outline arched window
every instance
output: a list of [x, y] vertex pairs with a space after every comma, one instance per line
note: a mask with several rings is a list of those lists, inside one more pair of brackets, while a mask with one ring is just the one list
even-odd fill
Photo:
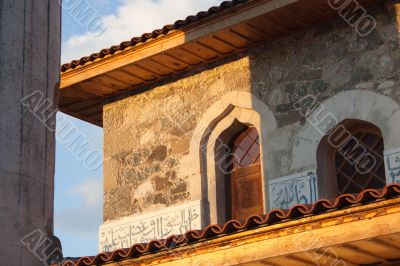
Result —
[[253, 127], [247, 127], [232, 138], [230, 144], [230, 149], [231, 153], [228, 159], [227, 167], [229, 167], [228, 171], [229, 175], [227, 179], [227, 196], [226, 203], [231, 206], [227, 206], [227, 217], [234, 219], [245, 219], [253, 215], [263, 214], [263, 206], [262, 185], [260, 159], [260, 144], [259, 135], [257, 129]]
[[318, 173], [320, 182], [325, 185], [324, 196], [333, 197], [343, 194], [350, 193], [350, 194], [359, 193], [366, 189], [370, 189], [383, 188], [386, 184], [383, 152], [384, 150], [384, 142], [380, 129], [371, 123], [359, 120], [348, 119], [343, 121], [325, 136], [322, 140], [317, 152], [318, 162]]

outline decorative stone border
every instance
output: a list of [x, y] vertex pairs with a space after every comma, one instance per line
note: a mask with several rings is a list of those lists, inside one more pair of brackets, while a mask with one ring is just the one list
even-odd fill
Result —
[[209, 206], [209, 223], [217, 223], [224, 220], [221, 209], [218, 211], [217, 204], [224, 206], [221, 198], [216, 198], [224, 192], [222, 191], [217, 191], [218, 173], [215, 166], [215, 154], [214, 149], [218, 143], [220, 135], [232, 125], [234, 121], [253, 126], [257, 129], [260, 135], [262, 175], [263, 179], [264, 201], [266, 206], [267, 192], [266, 186], [267, 180], [266, 167], [264, 167], [268, 144], [268, 135], [277, 128], [277, 124], [275, 116], [268, 106], [254, 95], [246, 91], [233, 91], [223, 96], [206, 110], [194, 131], [190, 146], [190, 150], [188, 156], [181, 160], [181, 167], [179, 175], [184, 176], [189, 176], [190, 180], [190, 193], [193, 200], [203, 200]]
[[203, 214], [201, 201], [193, 201], [191, 202], [167, 208], [160, 210], [139, 215], [135, 215], [112, 221], [101, 225], [99, 229], [99, 252], [110, 252], [117, 249], [124, 248], [128, 248], [137, 243], [146, 243], [158, 239], [164, 239], [172, 235], [179, 235], [191, 230], [198, 230], [202, 229], [202, 216]]
[[[346, 119], [357, 119], [369, 122], [379, 127], [382, 132], [385, 148], [390, 147], [400, 147], [400, 105], [389, 97], [378, 93], [364, 90], [351, 90], [338, 93], [322, 103], [323, 108], [318, 108], [309, 115], [307, 119], [316, 119], [317, 117], [322, 120], [322, 116], [328, 113], [336, 119], [338, 123]], [[316, 152], [319, 144], [324, 135], [319, 132], [311, 123], [306, 123], [295, 135], [293, 142], [298, 144], [293, 146], [291, 153], [293, 158], [290, 165], [290, 169], [287, 169], [288, 172], [295, 172], [301, 169], [311, 169], [316, 168], [317, 164]], [[325, 110], [321, 115], [321, 109]], [[267, 166], [274, 167], [272, 164]]]
[[292, 175], [275, 179], [269, 181], [269, 197], [270, 209], [289, 209], [293, 206], [297, 204], [312, 204], [318, 200], [318, 188], [316, 172], [315, 170], [311, 170]]
[[396, 149], [395, 149], [384, 151], [385, 168], [386, 174], [386, 183], [389, 184], [396, 182], [400, 183], [400, 148]]

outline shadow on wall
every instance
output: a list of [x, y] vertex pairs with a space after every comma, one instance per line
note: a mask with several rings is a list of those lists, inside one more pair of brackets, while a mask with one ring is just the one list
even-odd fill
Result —
[[[195, 159], [200, 149], [201, 199], [208, 204], [210, 216], [206, 223], [221, 223], [232, 217], [233, 204], [226, 198], [235, 199], [243, 205], [249, 207], [254, 199], [239, 195], [246, 195], [239, 190], [250, 191], [251, 183], [241, 179], [236, 190], [237, 195], [232, 195], [233, 186], [231, 173], [225, 173], [227, 165], [221, 166], [221, 160], [225, 163], [230, 150], [229, 141], [245, 127], [252, 126], [259, 132], [261, 149], [261, 171], [259, 175], [262, 183], [264, 211], [276, 208], [287, 208], [300, 203], [310, 204], [318, 199], [335, 196], [328, 184], [329, 174], [323, 171], [317, 171], [317, 147], [325, 134], [346, 119], [354, 119], [372, 123], [381, 131], [386, 146], [381, 145], [379, 154], [383, 156], [381, 151], [399, 147], [396, 125], [400, 123], [398, 99], [394, 89], [396, 72], [395, 61], [397, 48], [393, 49], [393, 42], [397, 41], [397, 30], [393, 25], [391, 16], [383, 6], [367, 11], [377, 19], [377, 28], [366, 36], [361, 36], [340, 18], [305, 30], [299, 30], [285, 37], [259, 45], [246, 54], [236, 56], [229, 61], [240, 60], [247, 60], [248, 68], [239, 73], [229, 73], [229, 84], [240, 84], [214, 104], [204, 114], [193, 135], [202, 137], [191, 143], [191, 153]], [[382, 156], [377, 171], [382, 180], [383, 162]], [[196, 198], [197, 188], [192, 185], [191, 194]], [[393, 33], [393, 38], [384, 37]], [[276, 30], [271, 23], [271, 31]]]
[[[400, 148], [398, 132], [400, 119], [399, 112], [399, 97], [395, 92], [398, 85], [396, 79], [398, 75], [396, 65], [398, 46], [398, 29], [392, 24], [395, 19], [400, 26], [398, 3], [394, 9], [381, 6], [365, 11], [376, 20], [376, 28], [365, 36], [349, 25], [341, 18], [307, 29], [297, 31], [286, 37], [269, 42], [253, 49], [248, 56], [251, 88], [250, 92], [253, 96], [253, 107], [257, 107], [262, 101], [272, 112], [277, 124], [277, 129], [269, 132], [262, 144], [263, 158], [263, 174], [265, 199], [264, 203], [268, 209], [287, 207], [300, 203], [312, 203], [319, 198], [336, 197], [338, 193], [331, 186], [339, 187], [342, 194], [360, 191], [360, 189], [382, 187], [391, 181], [385, 176], [384, 151]], [[368, 150], [379, 158], [371, 173], [365, 176], [369, 181], [361, 186], [357, 179], [364, 177], [360, 175], [349, 176], [350, 180], [344, 185], [338, 183], [346, 177], [338, 178], [335, 184], [327, 184], [334, 174], [339, 175], [339, 166], [334, 169], [319, 169], [317, 176], [317, 148], [323, 136], [341, 122], [347, 127], [354, 126], [358, 132], [367, 125], [374, 129], [375, 135], [384, 138], [368, 146], [367, 136], [359, 140], [373, 150]], [[271, 121], [261, 118], [260, 127], [261, 136], [267, 132]], [[358, 123], [347, 123], [347, 119], [363, 120]], [[301, 102], [305, 99], [312, 100], [308, 102]], [[327, 167], [320, 163], [319, 168]]]

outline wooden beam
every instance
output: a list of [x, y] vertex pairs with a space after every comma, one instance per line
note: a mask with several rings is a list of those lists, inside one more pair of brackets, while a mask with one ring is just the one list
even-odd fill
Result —
[[161, 77], [169, 76], [167, 74], [163, 74], [155, 72], [156, 71], [151, 70], [148, 68], [138, 63], [136, 64], [135, 65], [135, 66], [141, 69], [146, 71], [146, 72], [150, 73], [158, 78]]
[[177, 57], [172, 55], [171, 54], [167, 52], [167, 53], [164, 54], [164, 55], [173, 59], [177, 61], [178, 61], [186, 66], [186, 67], [190, 67], [200, 65], [198, 64], [192, 64]]
[[353, 244], [349, 243], [350, 244], [345, 244], [340, 247], [350, 250], [355, 253], [359, 254], [359, 256], [369, 256], [378, 260], [381, 262], [385, 262], [387, 260], [382, 256], [380, 255], [375, 252], [368, 251], [364, 249]]
[[392, 249], [394, 253], [399, 253], [400, 255], [400, 244], [399, 242], [397, 246], [395, 243], [387, 241], [387, 240], [381, 238], [379, 239], [373, 239], [369, 240], [379, 245], [383, 246], [387, 249]]
[[317, 265], [329, 265], [348, 266], [358, 266], [358, 265], [347, 260], [339, 256], [331, 249], [330, 250], [324, 249], [318, 249], [311, 252], [311, 253], [315, 254], [315, 260], [317, 263]]
[[235, 51], [229, 52], [224, 53], [220, 51], [219, 51], [212, 47], [200, 41], [195, 42], [204, 48], [220, 56], [226, 56], [233, 53]]
[[[259, 42], [256, 40], [254, 40], [250, 38], [245, 36], [239, 32], [233, 29], [230, 29], [229, 31], [237, 36], [242, 39], [246, 41], [246, 42], [253, 43], [253, 44]], [[247, 47], [242, 47], [245, 48]]]
[[229, 42], [223, 39], [223, 38], [216, 35], [211, 36], [216, 39], [221, 42], [222, 42], [227, 45], [235, 49], [236, 50], [240, 50], [244, 48], [240, 47], [237, 47], [236, 45]]
[[269, 38], [273, 37], [272, 36], [263, 30], [256, 26], [251, 23], [246, 23], [246, 25], [252, 29], [265, 37]]
[[204, 63], [208, 62], [206, 61], [208, 60], [200, 55], [194, 53], [188, 50], [183, 47], [180, 47], [180, 49], [189, 54], [190, 54], [195, 57], [202, 61]]

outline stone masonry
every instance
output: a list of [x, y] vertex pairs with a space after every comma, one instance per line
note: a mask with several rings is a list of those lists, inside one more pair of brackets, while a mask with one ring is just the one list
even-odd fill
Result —
[[[269, 172], [268, 179], [273, 179], [303, 171], [310, 167], [315, 169], [316, 165], [301, 165], [294, 167], [293, 146], [297, 145], [294, 137], [305, 125], [304, 119], [294, 108], [294, 103], [304, 95], [313, 94], [321, 103], [342, 91], [359, 90], [372, 91], [389, 97], [400, 104], [399, 78], [400, 43], [395, 19], [388, 9], [382, 7], [367, 11], [377, 20], [377, 28], [366, 37], [361, 37], [345, 22], [339, 19], [305, 30], [295, 32], [287, 36], [262, 45], [218, 63], [155, 86], [142, 93], [109, 103], [104, 108], [104, 190], [104, 221], [112, 220], [138, 213], [143, 213], [192, 200], [190, 192], [190, 177], [179, 175], [183, 158], [187, 156], [194, 129], [205, 111], [215, 102], [231, 91], [247, 91], [259, 98], [274, 112], [278, 125], [275, 142], [280, 145], [270, 157], [274, 166]], [[283, 142], [278, 139], [286, 137]]]

